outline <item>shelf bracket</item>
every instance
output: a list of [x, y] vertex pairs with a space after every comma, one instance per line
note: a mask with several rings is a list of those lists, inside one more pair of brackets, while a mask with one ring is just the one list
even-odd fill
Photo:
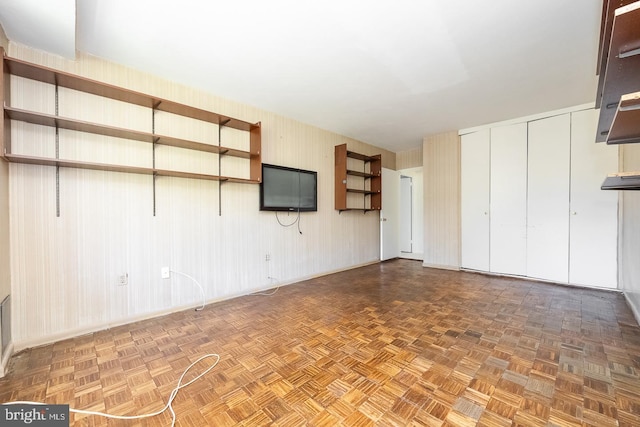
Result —
[[[60, 217], [60, 166], [56, 162], [56, 217]], [[59, 160], [59, 127], [58, 122], [59, 121], [55, 120], [55, 158]], [[56, 78], [55, 91], [55, 116], [58, 117], [59, 115], [59, 87]]]
[[[229, 119], [220, 122], [218, 126], [218, 175], [219, 179], [222, 175], [221, 167], [222, 163], [222, 157], [224, 154], [221, 149], [222, 127], [228, 123]], [[223, 182], [221, 178], [218, 181], [218, 215], [221, 216], [222, 214], [222, 186]]]
[[152, 167], [154, 170], [152, 180], [152, 211], [154, 218], [156, 215], [156, 183], [157, 173], [155, 172], [156, 166], [156, 145], [159, 139], [159, 138], [155, 136], [155, 115], [157, 106], [161, 103], [158, 102], [153, 105], [152, 112], [152, 132], [153, 136], [152, 147]]
[[619, 57], [621, 59], [627, 58], [630, 57], [637, 55], [640, 55], [640, 48], [634, 48], [636, 49], [627, 50], [629, 51], [620, 52]]

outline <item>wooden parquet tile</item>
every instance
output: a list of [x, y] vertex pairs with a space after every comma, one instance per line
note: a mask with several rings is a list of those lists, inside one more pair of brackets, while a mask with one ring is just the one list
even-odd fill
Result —
[[[221, 362], [205, 376], [180, 391], [173, 402], [179, 426], [472, 426], [640, 426], [640, 329], [620, 293], [565, 287], [522, 280], [423, 268], [418, 261], [395, 260], [286, 286], [271, 296], [247, 296], [209, 305], [203, 311], [184, 311], [24, 351], [11, 357], [8, 375], [0, 381], [0, 402], [24, 400], [69, 404], [75, 408], [129, 416], [161, 410], [184, 370], [204, 353], [219, 353]], [[158, 426], [171, 424], [171, 415], [167, 412], [153, 418], [125, 421], [73, 413], [72, 426]], [[185, 377], [185, 382], [210, 366], [211, 360], [203, 360]]]

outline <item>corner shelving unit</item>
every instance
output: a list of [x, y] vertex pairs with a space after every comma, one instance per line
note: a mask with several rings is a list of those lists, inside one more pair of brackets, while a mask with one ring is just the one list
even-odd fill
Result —
[[[602, 31], [600, 45], [600, 74], [596, 105], [600, 107], [600, 114], [596, 137], [596, 142], [604, 142], [611, 144], [640, 143], [640, 80], [638, 76], [640, 72], [640, 1], [631, 2], [620, 0], [608, 0], [603, 7]], [[608, 175], [600, 188], [604, 190], [640, 190], [640, 172], [621, 172]], [[621, 6], [612, 11], [613, 6]]]
[[[155, 178], [162, 176], [220, 181], [219, 192], [223, 182], [259, 184], [261, 180], [261, 124], [247, 122], [212, 112], [97, 81], [5, 56], [2, 51], [3, 64], [2, 101], [4, 113], [1, 122], [2, 131], [1, 156], [10, 162], [49, 166], [55, 166], [58, 175], [60, 167], [76, 168], [153, 175], [154, 207], [155, 216]], [[88, 133], [148, 143], [152, 145], [152, 167], [143, 167], [91, 162], [58, 158], [58, 154], [53, 158], [14, 154], [11, 148], [11, 121], [19, 121], [37, 125], [55, 128], [57, 134], [59, 129]], [[149, 108], [152, 132], [144, 132], [80, 120], [72, 118], [15, 108], [10, 105], [10, 95], [9, 84], [10, 76], [17, 76], [52, 85], [55, 89], [56, 113], [58, 109], [58, 87], [61, 87], [139, 106]], [[157, 111], [169, 113], [218, 125], [218, 145], [193, 141], [155, 133], [155, 115]], [[214, 153], [218, 155], [218, 174], [198, 173], [165, 169], [156, 167], [155, 148], [161, 145], [176, 147], [199, 152]], [[224, 126], [249, 133], [249, 151], [221, 146], [220, 132]], [[220, 173], [222, 156], [231, 156], [248, 160], [249, 178], [225, 176]], [[59, 194], [57, 194], [58, 213], [59, 215]], [[56, 135], [56, 147], [58, 143]]]
[[[335, 209], [340, 212], [353, 210], [365, 212], [381, 210], [382, 205], [381, 158], [380, 154], [370, 156], [347, 150], [346, 144], [335, 146]], [[354, 200], [348, 196], [351, 195], [362, 195], [361, 203], [361, 207], [355, 206], [349, 202]], [[350, 168], [348, 159], [352, 159], [360, 163], [361, 170]], [[350, 177], [354, 180], [358, 180], [357, 184], [350, 181]]]

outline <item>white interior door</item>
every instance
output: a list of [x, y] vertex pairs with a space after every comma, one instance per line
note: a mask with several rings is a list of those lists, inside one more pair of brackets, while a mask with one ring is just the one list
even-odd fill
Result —
[[617, 288], [617, 265], [618, 191], [600, 191], [601, 183], [607, 174], [618, 170], [618, 147], [594, 143], [598, 117], [597, 110], [592, 109], [572, 113], [571, 124], [571, 185], [569, 282], [573, 284], [613, 288]]
[[527, 275], [527, 123], [519, 123], [511, 125], [491, 128], [490, 160], [491, 164], [490, 185], [490, 272], [517, 275]]
[[382, 261], [394, 258], [398, 258], [400, 254], [399, 245], [399, 214], [400, 192], [400, 172], [384, 168], [382, 168], [382, 209], [380, 213], [380, 227], [381, 245], [380, 249], [381, 253], [380, 257]]
[[569, 257], [569, 211], [570, 167], [570, 113], [529, 122], [528, 177], [528, 200], [527, 219], [528, 223], [527, 246], [527, 276], [564, 283], [568, 283]]
[[401, 253], [413, 253], [413, 221], [412, 214], [413, 210], [412, 203], [413, 198], [412, 191], [412, 178], [408, 176], [400, 175], [400, 190], [399, 231], [399, 249]]
[[461, 136], [461, 268], [485, 271], [489, 271], [490, 241], [490, 224], [489, 220], [490, 202], [490, 133], [489, 129], [479, 131]]

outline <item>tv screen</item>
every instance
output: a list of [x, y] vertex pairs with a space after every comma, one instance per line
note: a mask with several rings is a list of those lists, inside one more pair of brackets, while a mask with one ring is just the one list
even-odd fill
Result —
[[260, 185], [260, 210], [269, 211], [317, 211], [317, 172], [266, 164], [262, 164], [262, 181]]

